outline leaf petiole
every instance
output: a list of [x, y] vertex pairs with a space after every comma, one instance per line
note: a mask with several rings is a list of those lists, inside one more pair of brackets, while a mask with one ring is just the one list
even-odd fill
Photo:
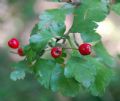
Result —
[[10, 52], [10, 53], [15, 54], [17, 54], [17, 52], [11, 51]]

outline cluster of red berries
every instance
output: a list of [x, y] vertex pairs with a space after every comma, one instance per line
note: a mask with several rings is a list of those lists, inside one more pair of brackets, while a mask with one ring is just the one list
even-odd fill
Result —
[[8, 42], [8, 46], [13, 49], [18, 49], [17, 52], [18, 55], [20, 56], [24, 56], [24, 53], [22, 48], [18, 46], [20, 46], [19, 40], [18, 42], [18, 39], [14, 38], [10, 39]]
[[[78, 51], [79, 51], [81, 55], [90, 55], [91, 53], [91, 44], [88, 43], [84, 43], [80, 45], [78, 49]], [[52, 57], [57, 58], [61, 56], [62, 52], [62, 48], [60, 47], [53, 47], [51, 51], [51, 53]]]
[[[19, 41], [15, 38], [13, 38], [8, 41], [8, 46], [13, 49], [18, 49], [17, 54], [20, 56], [24, 56], [24, 54], [23, 49], [19, 47]], [[78, 49], [81, 55], [89, 55], [91, 52], [91, 45], [88, 43], [84, 43], [80, 45]], [[60, 47], [53, 47], [51, 50], [51, 55], [53, 58], [57, 58], [61, 56], [62, 54], [62, 48]]]

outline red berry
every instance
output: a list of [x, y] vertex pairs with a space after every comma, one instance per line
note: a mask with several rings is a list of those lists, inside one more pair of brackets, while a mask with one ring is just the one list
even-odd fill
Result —
[[79, 52], [83, 55], [89, 55], [91, 52], [91, 44], [87, 43], [84, 43], [80, 45], [79, 48]]
[[20, 56], [24, 56], [24, 53], [22, 48], [18, 48], [18, 55]]
[[15, 38], [13, 38], [8, 41], [8, 46], [14, 49], [17, 49], [19, 46], [19, 41]]
[[60, 47], [53, 47], [51, 51], [51, 54], [53, 58], [57, 58], [61, 56], [62, 52], [62, 48]]

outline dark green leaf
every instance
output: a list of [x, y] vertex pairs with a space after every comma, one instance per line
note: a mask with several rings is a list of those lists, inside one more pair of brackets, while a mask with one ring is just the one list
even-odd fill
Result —
[[52, 87], [50, 88], [54, 91], [59, 91], [63, 94], [69, 96], [76, 96], [74, 95], [78, 94], [80, 86], [79, 83], [74, 80], [75, 79], [69, 78], [71, 79], [65, 78], [64, 73], [64, 69], [59, 65], [54, 62], [55, 61], [49, 60], [39, 59], [39, 61], [37, 61], [34, 67], [35, 69], [36, 67], [36, 71], [38, 79], [38, 80], [41, 84], [42, 85], [47, 88], [48, 88]]
[[103, 64], [99, 61], [94, 58], [90, 57], [91, 56], [87, 56], [82, 59], [79, 57], [71, 57], [68, 61], [66, 65], [65, 72], [65, 76], [69, 78], [74, 77], [75, 79], [76, 80], [84, 87], [91, 91], [93, 95], [98, 95], [96, 96], [103, 94], [107, 85], [108, 85], [111, 79], [112, 75], [112, 70], [109, 68], [108, 68]]
[[67, 57], [67, 55], [64, 51], [64, 53], [62, 53], [62, 57]]
[[17, 80], [24, 79], [25, 75], [25, 72], [31, 72], [31, 71], [28, 66], [26, 62], [24, 61], [20, 61], [20, 62], [13, 64], [13, 68], [16, 69], [10, 74], [10, 78], [15, 81]]
[[46, 88], [49, 88], [50, 86], [51, 75], [53, 71], [53, 70], [55, 67], [56, 63], [54, 61], [50, 60], [39, 59], [35, 64], [34, 67], [35, 68], [38, 79], [38, 80], [41, 84], [42, 85]]
[[64, 22], [66, 18], [66, 15], [73, 12], [73, 6], [72, 6], [69, 4], [65, 4], [64, 6], [58, 9], [46, 10], [48, 11], [43, 12], [40, 16], [40, 23], [39, 21], [38, 27], [41, 32], [46, 30], [49, 31], [50, 34], [55, 37], [56, 36], [63, 36], [64, 33], [66, 29], [65, 23]]
[[85, 58], [85, 60], [79, 57], [71, 57], [67, 62], [65, 69], [65, 73], [66, 77], [70, 77], [69, 78], [73, 77], [80, 83], [85, 87], [87, 88], [90, 87], [93, 82], [94, 82], [97, 68], [99, 66], [96, 62], [95, 60], [94, 62], [92, 58]]
[[31, 50], [28, 51], [26, 55], [27, 61], [31, 63], [32, 62], [39, 56], [39, 54], [35, 54], [37, 53], [31, 49]]
[[42, 13], [40, 17], [39, 28], [41, 31], [48, 30], [52, 36], [53, 34], [54, 38], [56, 36], [60, 36], [64, 34], [65, 28], [64, 19], [65, 21], [65, 15], [59, 15], [62, 14], [58, 11], [60, 10], [50, 10], [50, 11]]
[[107, 6], [108, 6], [107, 4], [102, 2], [103, 1], [97, 0], [83, 0], [81, 5], [76, 10], [75, 8], [74, 17], [75, 15], [74, 20], [73, 26], [71, 30], [71, 31], [75, 33], [78, 32], [80, 33], [82, 38], [84, 42], [91, 42], [100, 40], [100, 36], [95, 32], [95, 28], [96, 29], [98, 25], [95, 23], [98, 22], [103, 21], [107, 15], [108, 14], [108, 10]]
[[37, 23], [32, 30], [31, 35], [33, 35], [39, 32], [38, 25]]
[[39, 33], [31, 36], [30, 40], [30, 44], [33, 50], [39, 51], [43, 50], [46, 46], [48, 42], [52, 37], [49, 32], [45, 31], [46, 32]]
[[24, 54], [28, 54], [26, 53], [31, 49], [30, 45], [27, 45], [23, 47]]
[[65, 63], [64, 62], [64, 58], [61, 57], [54, 60], [58, 63], [61, 64]]
[[56, 67], [53, 72], [52, 74], [51, 81], [51, 89], [54, 91], [58, 91], [62, 93], [63, 95], [68, 96], [72, 96], [72, 97], [77, 95], [79, 92], [80, 88], [80, 84], [72, 78], [66, 78], [64, 75], [64, 70], [61, 66], [60, 68], [60, 65], [56, 65]]
[[113, 74], [112, 76], [112, 70], [109, 68], [105, 68], [107, 67], [103, 66], [98, 68], [96, 77], [95, 81], [91, 87], [90, 86], [90, 91], [93, 95], [98, 96], [104, 95], [102, 94], [104, 93], [106, 88], [110, 82], [112, 78]]
[[10, 78], [10, 79], [14, 81], [22, 79], [26, 78], [25, 77], [25, 71], [21, 70], [16, 70], [12, 72], [11, 71]]
[[30, 45], [27, 45], [23, 47], [24, 53], [26, 57], [28, 63], [29, 62], [30, 63], [34, 61], [37, 57], [38, 55], [39, 57], [39, 54], [35, 54], [37, 53], [31, 49]]
[[95, 52], [97, 57], [100, 61], [104, 63], [110, 67], [115, 67], [116, 64], [115, 61], [111, 55], [110, 57], [110, 55], [105, 48], [102, 43], [103, 42], [100, 42], [96, 44], [93, 48]]

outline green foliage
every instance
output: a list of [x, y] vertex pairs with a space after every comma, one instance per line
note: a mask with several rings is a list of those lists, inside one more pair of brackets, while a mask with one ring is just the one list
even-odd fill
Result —
[[47, 34], [47, 30], [46, 32], [42, 32], [42, 34], [36, 34], [31, 36], [30, 40], [30, 44], [33, 50], [39, 51], [43, 50], [46, 46], [46, 45], [48, 42], [52, 37], [48, 32]]
[[[97, 68], [96, 64], [92, 63], [91, 60], [85, 61], [87, 60], [80, 59], [82, 58], [75, 56], [77, 57], [71, 57], [68, 61], [66, 65], [65, 72], [66, 77], [71, 78], [72, 77], [76, 78], [74, 79], [76, 80], [80, 83], [85, 87], [88, 88], [91, 84], [92, 83], [93, 83], [95, 78], [96, 72], [96, 66]], [[72, 63], [74, 64], [71, 64]]]
[[33, 29], [31, 33], [31, 35], [33, 35], [39, 32], [38, 28], [38, 24], [36, 24]]
[[34, 66], [35, 70], [38, 80], [41, 84], [42, 85], [43, 85], [47, 88], [51, 87], [50, 86], [50, 79], [51, 81], [50, 77], [51, 79], [51, 75], [53, 71], [53, 70], [55, 67], [56, 63], [54, 61], [50, 60], [39, 59], [35, 64]]
[[12, 72], [10, 76], [11, 79], [15, 81], [18, 80], [26, 78], [25, 77], [25, 72], [21, 70], [16, 71], [18, 70], [16, 70]]
[[114, 59], [113, 60], [113, 56], [112, 58], [107, 51], [102, 43], [103, 42], [100, 42], [96, 44], [93, 48], [96, 54], [96, 56], [100, 61], [104, 63], [108, 66], [111, 67], [115, 67], [116, 65], [116, 63]]
[[72, 78], [66, 78], [64, 75], [64, 68], [63, 68], [59, 65], [57, 64], [54, 69], [52, 73], [51, 80], [50, 84], [51, 82], [51, 89], [54, 91], [58, 91], [62, 93], [63, 95], [70, 96], [74, 96], [78, 94], [80, 89], [80, 84]]
[[98, 26], [96, 22], [100, 22], [100, 21], [104, 20], [108, 13], [108, 8], [106, 3], [102, 2], [101, 2], [98, 0], [83, 0], [81, 5], [77, 8], [75, 9], [74, 16], [74, 21], [73, 26], [71, 30], [71, 31], [75, 33], [75, 32], [79, 32], [80, 33], [82, 38], [84, 42], [91, 42], [100, 40], [100, 35], [98, 35], [95, 31], [95, 30], [97, 27]]
[[32, 72], [31, 71], [28, 66], [28, 65], [25, 61], [21, 61], [19, 62], [14, 64], [13, 66], [15, 70], [10, 74], [10, 78], [15, 81], [17, 80], [24, 79], [26, 74], [24, 73], [28, 72]]
[[71, 11], [70, 13], [70, 10], [68, 9], [73, 9], [71, 8], [73, 7], [69, 4], [65, 4], [64, 6], [58, 9], [48, 10], [44, 12], [40, 15], [40, 21], [38, 25], [38, 27], [39, 31], [43, 33], [44, 31], [49, 33], [50, 35], [54, 37], [57, 36], [63, 36], [63, 35], [65, 31], [66, 27], [64, 22], [67, 14], [71, 13], [72, 11], [72, 10]]
[[98, 69], [94, 83], [91, 85], [90, 90], [92, 94], [98, 96], [99, 95], [103, 95], [103, 93], [105, 90], [105, 89], [108, 85], [111, 80], [111, 79], [113, 75], [112, 74], [112, 70], [106, 67], [102, 64], [99, 63], [100, 67], [99, 65]]
[[[25, 77], [25, 73], [28, 72], [34, 74], [39, 83], [44, 86], [44, 87], [56, 92], [60, 92], [64, 95], [69, 96], [76, 96], [79, 92], [81, 88], [83, 88], [88, 91], [92, 94], [96, 96], [99, 96], [103, 94], [106, 88], [111, 80], [112, 76], [112, 71], [110, 67], [116, 66], [113, 57], [111, 57], [103, 45], [101, 41], [101, 37], [100, 36], [95, 30], [98, 26], [96, 22], [100, 22], [104, 20], [109, 13], [110, 10], [109, 3], [106, 2], [106, 0], [81, 0], [81, 4], [80, 6], [73, 4], [65, 3], [64, 5], [57, 9], [47, 10], [40, 14], [40, 21], [36, 24], [31, 33], [31, 36], [29, 41], [29, 45], [27, 45], [23, 47], [25, 55], [25, 59], [14, 66], [16, 70], [12, 72], [11, 77], [12, 80], [22, 79]], [[93, 47], [94, 55], [86, 56], [81, 56], [78, 52], [78, 50], [64, 51], [61, 57], [57, 59], [53, 59], [49, 55], [47, 59], [43, 57], [46, 53], [50, 54], [49, 49], [53, 48], [51, 47], [59, 46], [64, 48], [66, 40], [72, 49], [74, 45], [75, 44], [71, 44], [71, 40], [73, 43], [73, 40], [69, 38], [69, 33], [72, 33], [70, 32], [74, 32], [73, 34], [77, 32], [79, 32], [83, 41], [83, 42], [87, 42], [96, 43]], [[67, 35], [64, 35], [65, 29], [66, 31], [65, 20], [67, 15], [72, 14], [75, 16], [74, 17], [74, 21], [72, 27]], [[59, 42], [62, 38], [64, 42], [60, 43]], [[118, 10], [117, 6], [116, 9]], [[74, 41], [76, 41], [75, 38]], [[113, 7], [114, 9], [114, 4]]]
[[[97, 95], [96, 96], [103, 94], [104, 91], [108, 83], [110, 82], [112, 75], [111, 76], [112, 72], [111, 69], [110, 69], [104, 65], [99, 61], [94, 58], [93, 58], [89, 56], [85, 57], [86, 58], [81, 58], [77, 56], [75, 57], [76, 56], [72, 57], [68, 60], [68, 61], [66, 65], [65, 72], [66, 77], [70, 78], [73, 77], [75, 78], [75, 80], [82, 84], [83, 87], [87, 88], [87, 90], [91, 91], [93, 95]], [[71, 64], [72, 63], [74, 64]]]
[[79, 87], [80, 89], [79, 83], [72, 78], [66, 78], [64, 75], [64, 68], [63, 68], [58, 64], [56, 64], [56, 62], [52, 60], [39, 59], [35, 64], [34, 67], [36, 72], [37, 78], [41, 85], [45, 86], [45, 88], [50, 88], [54, 91], [60, 91], [62, 94], [70, 96], [75, 96], [79, 91]]

